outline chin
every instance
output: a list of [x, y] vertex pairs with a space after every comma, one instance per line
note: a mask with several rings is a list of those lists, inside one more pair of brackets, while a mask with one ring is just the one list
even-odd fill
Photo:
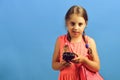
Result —
[[72, 37], [77, 38], [79, 37], [79, 35], [75, 35]]

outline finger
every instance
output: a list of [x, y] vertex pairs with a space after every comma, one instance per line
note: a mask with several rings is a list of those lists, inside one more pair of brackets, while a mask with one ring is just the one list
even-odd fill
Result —
[[76, 63], [79, 63], [80, 61], [80, 59], [75, 59], [70, 62]]

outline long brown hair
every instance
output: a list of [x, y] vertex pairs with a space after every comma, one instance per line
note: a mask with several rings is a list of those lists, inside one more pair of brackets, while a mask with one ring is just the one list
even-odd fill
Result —
[[65, 21], [66, 21], [70, 19], [70, 15], [75, 14], [76, 14], [84, 18], [87, 24], [88, 18], [88, 16], [86, 11], [83, 7], [75, 5], [71, 7], [67, 12], [65, 16]]
[[[75, 5], [71, 7], [67, 12], [65, 16], [65, 22], [67, 22], [70, 18], [70, 17], [72, 14], [76, 14], [84, 18], [87, 25], [88, 20], [88, 16], [86, 11], [83, 7]], [[69, 42], [71, 39], [69, 32], [68, 32], [67, 36], [69, 36], [67, 38]], [[84, 35], [85, 31], [84, 30], [83, 37], [85, 36]], [[83, 38], [83, 39], [84, 39], [85, 38]]]
[[[65, 16], [65, 19], [66, 23], [68, 19], [69, 20], [71, 15], [74, 14], [76, 14], [84, 18], [84, 19], [87, 25], [88, 20], [88, 16], [86, 11], [83, 7], [75, 5], [71, 7], [67, 12]], [[85, 37], [86, 35], [85, 36], [85, 31], [83, 31], [83, 35], [82, 36], [84, 41], [86, 45], [84, 46], [88, 49], [88, 53], [91, 54], [92, 54], [92, 49], [89, 47], [88, 42], [87, 42]], [[70, 41], [71, 41], [71, 37], [68, 31], [67, 36], [67, 40]]]

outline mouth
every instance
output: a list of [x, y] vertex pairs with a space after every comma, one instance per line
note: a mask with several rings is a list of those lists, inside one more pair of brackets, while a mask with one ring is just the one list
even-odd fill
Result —
[[80, 33], [77, 31], [71, 31], [76, 35]]

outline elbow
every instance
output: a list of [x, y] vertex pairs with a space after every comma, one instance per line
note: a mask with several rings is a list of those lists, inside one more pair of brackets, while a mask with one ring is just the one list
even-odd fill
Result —
[[89, 66], [89, 68], [90, 70], [94, 72], [99, 72], [100, 68], [100, 65], [95, 65], [90, 68]]
[[95, 72], [99, 72], [99, 70], [101, 69], [97, 68], [93, 71]]
[[100, 69], [100, 66], [98, 66], [97, 71], [97, 73]]
[[94, 71], [97, 72], [99, 72], [100, 68], [100, 66], [97, 66]]
[[57, 69], [52, 65], [52, 69], [55, 70]]
[[58, 70], [56, 66], [53, 64], [52, 65], [52, 69], [54, 70]]
[[99, 72], [100, 68], [100, 63], [98, 62], [97, 61], [94, 67], [96, 68], [94, 68], [95, 70], [93, 71], [98, 72]]

